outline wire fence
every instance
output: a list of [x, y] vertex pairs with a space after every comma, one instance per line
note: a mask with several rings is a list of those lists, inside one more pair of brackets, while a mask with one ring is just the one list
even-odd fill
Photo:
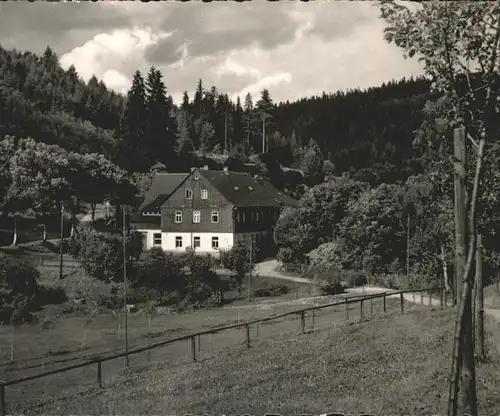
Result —
[[[9, 395], [9, 403], [12, 407], [30, 400], [39, 401], [51, 396], [46, 387], [50, 385], [50, 391], [64, 391], [67, 396], [75, 394], [83, 388], [100, 387], [113, 384], [122, 373], [124, 367], [139, 366], [149, 363], [179, 363], [204, 360], [225, 350], [244, 346], [248, 349], [267, 339], [275, 338], [278, 328], [280, 336], [302, 335], [323, 329], [366, 320], [370, 316], [383, 315], [391, 311], [398, 311], [402, 314], [418, 305], [448, 307], [444, 287], [399, 291], [388, 291], [381, 293], [356, 295], [336, 302], [288, 311], [261, 318], [209, 329], [143, 345], [135, 346], [126, 351], [105, 351], [90, 359], [51, 369], [0, 382], [0, 416], [7, 415], [7, 391]], [[43, 384], [38, 381], [44, 379]]]

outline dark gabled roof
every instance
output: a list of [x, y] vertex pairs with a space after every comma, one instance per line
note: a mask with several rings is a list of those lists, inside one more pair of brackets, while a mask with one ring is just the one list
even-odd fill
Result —
[[273, 206], [278, 207], [283, 205], [292, 206], [297, 205], [298, 201], [285, 194], [277, 189], [266, 179], [258, 179], [246, 173], [205, 170], [200, 169], [199, 173], [204, 177], [233, 205], [239, 207], [260, 207]]
[[190, 173], [156, 173], [154, 176], [149, 190], [143, 202], [139, 207], [137, 212], [140, 214], [144, 212], [159, 212], [161, 206], [165, 201], [188, 177]]

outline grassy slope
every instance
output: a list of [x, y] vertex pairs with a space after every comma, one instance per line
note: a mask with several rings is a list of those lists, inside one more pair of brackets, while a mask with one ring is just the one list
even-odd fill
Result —
[[[249, 351], [241, 347], [204, 357], [198, 364], [183, 360], [128, 370], [117, 379], [114, 385], [82, 391], [75, 391], [66, 398], [59, 396], [38, 408], [15, 409], [26, 413], [65, 414], [179, 414], [183, 413], [240, 414], [246, 413], [261, 414], [274, 411], [283, 414], [296, 414], [303, 412], [318, 414], [330, 411], [350, 412], [356, 414], [366, 411], [377, 415], [388, 414], [407, 414], [418, 415], [445, 414], [447, 391], [446, 380], [449, 368], [454, 312], [450, 309], [443, 311], [416, 311], [401, 317], [395, 314], [386, 319], [321, 331], [303, 336], [284, 335], [260, 341]], [[492, 414], [500, 408], [500, 397], [497, 393], [500, 385], [498, 340], [498, 325], [488, 320], [490, 361], [478, 366], [479, 414]]]

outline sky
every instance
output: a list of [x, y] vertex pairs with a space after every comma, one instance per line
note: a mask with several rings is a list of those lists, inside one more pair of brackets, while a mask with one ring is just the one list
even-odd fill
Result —
[[267, 88], [275, 102], [299, 99], [303, 97], [342, 90], [375, 86], [387, 81], [422, 74], [421, 65], [415, 60], [405, 60], [397, 47], [382, 40], [384, 23], [379, 17], [379, 10], [375, 3], [358, 1], [272, 2], [255, 0], [246, 3], [226, 2], [111, 2], [61, 3], [39, 2], [0, 2], [0, 42], [3, 47], [40, 53], [49, 45], [57, 54], [64, 69], [74, 65], [80, 76], [87, 81], [93, 74], [110, 88], [126, 94], [134, 72], [138, 69], [145, 73], [153, 65], [162, 71], [168, 92], [178, 103], [184, 91], [193, 94], [200, 77], [207, 88], [213, 85], [233, 98], [251, 93], [257, 99], [262, 89]]

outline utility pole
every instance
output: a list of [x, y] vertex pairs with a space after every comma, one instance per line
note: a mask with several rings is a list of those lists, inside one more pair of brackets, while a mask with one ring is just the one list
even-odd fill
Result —
[[411, 222], [410, 212], [408, 212], [407, 217], [407, 246], [406, 261], [407, 277], [409, 277], [410, 273], [410, 224], [411, 226], [410, 220]]
[[253, 235], [250, 235], [249, 257], [249, 271], [248, 290], [248, 300], [250, 303], [251, 299], [251, 287], [252, 277], [253, 257]]
[[262, 137], [262, 152], [265, 153], [266, 149], [266, 145], [265, 128], [265, 122], [266, 116], [263, 112], [262, 117], [262, 132], [263, 130]]
[[125, 366], [129, 368], [128, 345], [128, 319], [127, 296], [127, 264], [126, 241], [126, 208], [127, 207], [123, 206], [123, 255], [124, 259], [123, 268], [124, 272], [123, 279], [124, 277], [123, 286], [124, 315], [125, 342]]
[[59, 279], [63, 279], [63, 242], [64, 222], [64, 206], [61, 202], [61, 214], [60, 235], [60, 256]]
[[225, 109], [225, 139], [224, 143], [225, 143], [224, 149], [228, 152], [229, 151], [228, 147], [228, 143], [227, 126], [227, 106]]

